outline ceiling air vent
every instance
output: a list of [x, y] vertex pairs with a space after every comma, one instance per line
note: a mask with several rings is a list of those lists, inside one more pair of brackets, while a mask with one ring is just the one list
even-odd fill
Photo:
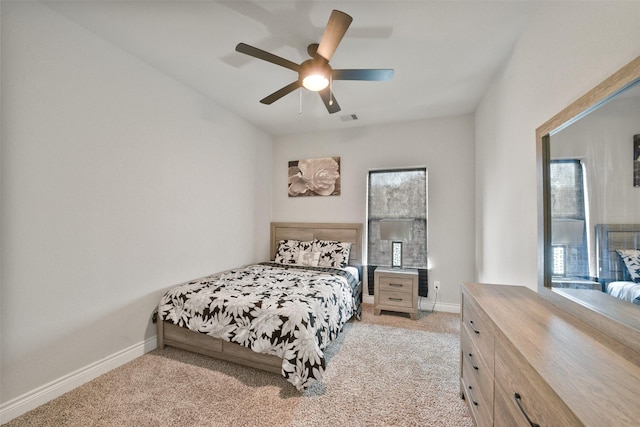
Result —
[[341, 116], [341, 120], [346, 122], [347, 121], [351, 121], [358, 120], [358, 118], [356, 114], [352, 114], [348, 115], [345, 115]]

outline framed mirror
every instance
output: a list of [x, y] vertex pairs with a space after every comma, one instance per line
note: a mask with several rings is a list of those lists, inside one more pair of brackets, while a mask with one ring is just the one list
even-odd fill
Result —
[[536, 130], [538, 174], [538, 290], [540, 295], [592, 325], [612, 338], [640, 351], [640, 298], [640, 277], [634, 276], [634, 261], [640, 253], [640, 58], [638, 57], [552, 118]]

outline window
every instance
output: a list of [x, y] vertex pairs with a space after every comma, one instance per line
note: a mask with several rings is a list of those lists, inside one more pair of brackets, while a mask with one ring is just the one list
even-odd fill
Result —
[[580, 160], [571, 159], [569, 160], [552, 160], [550, 166], [551, 197], [552, 237], [552, 253], [553, 259], [552, 276], [589, 277], [588, 250], [586, 235], [586, 222], [584, 166]]
[[412, 168], [410, 169], [378, 170], [369, 172], [368, 179], [367, 208], [367, 258], [370, 295], [373, 294], [373, 272], [376, 266], [391, 266], [392, 242], [380, 239], [380, 221], [384, 219], [412, 219], [412, 240], [403, 242], [402, 254], [404, 267], [419, 268], [419, 294], [426, 297], [427, 287], [427, 173], [426, 168]]

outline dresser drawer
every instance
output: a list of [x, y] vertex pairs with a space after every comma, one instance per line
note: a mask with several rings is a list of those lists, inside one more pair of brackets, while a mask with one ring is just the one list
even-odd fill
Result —
[[482, 395], [487, 404], [493, 405], [494, 384], [493, 373], [486, 365], [483, 359], [479, 355], [477, 349], [473, 344], [469, 335], [465, 328], [461, 332], [461, 350], [462, 372], [463, 378], [473, 377], [473, 382], [477, 384], [477, 393]]
[[381, 291], [379, 294], [379, 305], [384, 306], [389, 306], [411, 308], [413, 307], [413, 298], [411, 293], [401, 292]]
[[542, 426], [579, 426], [583, 425], [563, 402], [539, 375], [503, 337], [498, 337], [496, 341], [495, 356], [495, 409], [494, 413], [495, 425], [506, 426], [529, 426], [536, 423]]
[[477, 380], [473, 375], [461, 377], [461, 387], [464, 393], [464, 397], [467, 401], [476, 425], [477, 427], [493, 426], [493, 404], [485, 399], [485, 396], [481, 393]]
[[494, 327], [492, 322], [487, 316], [477, 305], [474, 300], [465, 293], [462, 293], [462, 319], [463, 327], [468, 333], [474, 345], [490, 371], [493, 372], [494, 368]]
[[379, 290], [384, 292], [385, 291], [397, 292], [412, 293], [414, 280], [411, 278], [402, 278], [389, 276], [379, 275]]

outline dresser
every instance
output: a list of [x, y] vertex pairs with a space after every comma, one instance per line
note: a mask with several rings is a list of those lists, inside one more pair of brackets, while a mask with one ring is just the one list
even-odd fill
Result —
[[612, 339], [524, 287], [465, 283], [462, 288], [460, 376], [461, 395], [467, 401], [476, 426], [636, 426], [640, 417], [640, 354]]
[[374, 273], [374, 315], [380, 315], [381, 310], [409, 313], [412, 319], [417, 319], [418, 309], [418, 269], [397, 269], [382, 267], [377, 267]]

